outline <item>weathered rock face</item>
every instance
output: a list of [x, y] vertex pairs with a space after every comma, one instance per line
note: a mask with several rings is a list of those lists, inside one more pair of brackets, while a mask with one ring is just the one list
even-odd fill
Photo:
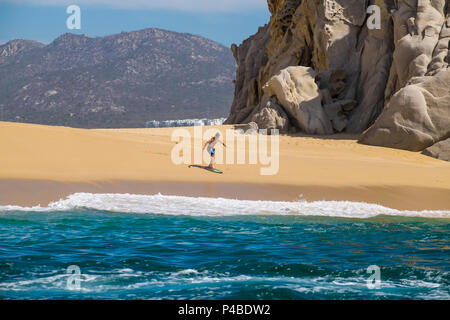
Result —
[[350, 120], [346, 128], [346, 132], [359, 133], [363, 131], [374, 122], [383, 109], [385, 103], [384, 98], [386, 84], [388, 80], [392, 61], [392, 53], [394, 49], [393, 36], [393, 28], [391, 10], [395, 10], [394, 1], [377, 0], [372, 2], [379, 7], [381, 16], [380, 25], [381, 29], [374, 29], [370, 30], [364, 26], [361, 35], [367, 32], [361, 53], [359, 78], [356, 88], [356, 95], [354, 98], [358, 104], [351, 115]]
[[[269, 23], [240, 46], [232, 46], [238, 65], [234, 103], [227, 123], [248, 123], [257, 110], [270, 98], [284, 109], [290, 121], [289, 125], [307, 133], [323, 134], [332, 131], [337, 132], [364, 133], [361, 142], [414, 150], [422, 150], [445, 137], [448, 121], [450, 105], [447, 98], [449, 87], [448, 75], [450, 28], [450, 0], [268, 0], [268, 6], [272, 15]], [[310, 67], [315, 74], [315, 81], [320, 90], [322, 109], [315, 107], [315, 111], [322, 110], [330, 125], [323, 123], [320, 130], [316, 121], [302, 122], [301, 117], [293, 111], [295, 104], [287, 98], [291, 93], [282, 90], [296, 92], [309, 81], [294, 83], [295, 89], [285, 81], [280, 87], [280, 72], [286, 75], [287, 68], [295, 66]], [[379, 28], [368, 27], [372, 22], [379, 23]], [[273, 88], [268, 91], [262, 88]]]
[[246, 123], [250, 122], [249, 115], [260, 102], [262, 95], [262, 87], [258, 85], [261, 81], [260, 78], [262, 69], [267, 62], [267, 54], [262, 48], [269, 38], [269, 28], [267, 25], [259, 29], [258, 33], [243, 42], [241, 46], [232, 45], [231, 49], [238, 65], [237, 73], [235, 83], [235, 94], [233, 103], [231, 109], [231, 113], [226, 122], [232, 124]]
[[[249, 116], [254, 108], [258, 108], [263, 98], [261, 88], [274, 76], [282, 70], [290, 66], [300, 66], [311, 67], [324, 80], [317, 83], [322, 88], [327, 88], [330, 81], [331, 71], [340, 71], [335, 74], [341, 77], [342, 83], [336, 79], [335, 83], [342, 87], [330, 88], [330, 92], [339, 91], [330, 103], [340, 100], [355, 100], [360, 67], [360, 58], [364, 42], [364, 38], [361, 33], [366, 17], [366, 2], [359, 0], [320, 1], [312, 0], [269, 0], [268, 3], [272, 16], [268, 25], [260, 29], [258, 33], [247, 40], [240, 47], [232, 46], [235, 52], [243, 53], [253, 58], [243, 60], [241, 55], [237, 58], [238, 66], [235, 94], [235, 100], [227, 123], [244, 123], [250, 121]], [[295, 123], [291, 125], [307, 132], [315, 132], [314, 128], [303, 129]], [[243, 77], [241, 70], [254, 70]], [[381, 100], [384, 96], [384, 86], [380, 93]], [[264, 59], [258, 59], [258, 63], [253, 59], [264, 55]], [[247, 82], [247, 86], [241, 85], [242, 81]], [[323, 132], [329, 133], [329, 129]]]
[[450, 69], [444, 69], [434, 76], [427, 76], [415, 78], [410, 81], [410, 84], [403, 88], [393, 96], [383, 112], [377, 120], [361, 137], [360, 141], [366, 144], [384, 146], [415, 151], [420, 151], [450, 136]]
[[398, 8], [392, 15], [394, 27], [394, 39], [395, 49], [393, 53], [393, 61], [385, 95], [387, 100], [396, 92], [407, 85], [408, 81], [414, 77], [424, 76], [427, 72], [433, 57], [434, 49], [438, 43], [445, 19], [446, 14], [444, 10], [446, 10], [448, 5], [445, 0], [400, 0], [398, 3]]

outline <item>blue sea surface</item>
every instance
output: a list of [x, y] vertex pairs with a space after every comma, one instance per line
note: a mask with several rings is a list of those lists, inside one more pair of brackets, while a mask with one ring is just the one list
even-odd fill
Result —
[[[105, 210], [80, 209], [38, 212], [25, 210], [0, 212], [0, 299], [450, 299], [449, 233], [450, 223], [449, 219], [381, 216], [364, 219], [330, 217], [277, 215], [197, 216], [105, 211]], [[368, 267], [373, 265], [380, 267], [380, 288], [368, 288]]]

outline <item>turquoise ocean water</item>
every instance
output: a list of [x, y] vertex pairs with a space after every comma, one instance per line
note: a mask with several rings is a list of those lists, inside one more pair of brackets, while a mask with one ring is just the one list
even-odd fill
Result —
[[[450, 299], [450, 212], [429, 211], [423, 212], [398, 211], [374, 205], [343, 202], [271, 202], [161, 196], [109, 195], [77, 194], [44, 208], [0, 207], [0, 299]], [[371, 275], [366, 269], [374, 264], [380, 268], [380, 288], [368, 289], [367, 281]]]

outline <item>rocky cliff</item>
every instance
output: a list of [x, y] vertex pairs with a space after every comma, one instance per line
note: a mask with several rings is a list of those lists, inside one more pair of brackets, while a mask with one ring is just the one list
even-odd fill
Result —
[[238, 64], [234, 99], [227, 123], [244, 123], [255, 122], [262, 128], [277, 128], [284, 132], [302, 131], [311, 134], [328, 134], [343, 132], [362, 134], [360, 142], [369, 144], [420, 151], [450, 137], [450, 71], [448, 67], [449, 60], [450, 22], [450, 0], [267, 0], [271, 16], [269, 23], [239, 46], [232, 45], [232, 51]]
[[147, 29], [139, 31], [123, 33], [104, 37], [92, 38], [86, 35], [64, 34], [48, 45], [26, 40], [13, 40], [0, 47], [0, 120], [15, 121], [89, 128], [96, 127], [144, 127], [147, 121], [193, 118], [218, 118], [226, 115], [233, 96], [233, 81], [236, 65], [231, 53], [226, 47], [202, 37], [156, 29]]

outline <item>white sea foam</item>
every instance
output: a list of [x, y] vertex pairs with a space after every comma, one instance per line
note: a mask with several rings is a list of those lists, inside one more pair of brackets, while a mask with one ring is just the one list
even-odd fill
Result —
[[160, 195], [106, 194], [76, 193], [64, 199], [51, 203], [46, 207], [38, 206], [34, 207], [0, 206], [0, 212], [15, 211], [34, 211], [38, 212], [61, 211], [67, 211], [79, 209], [89, 209], [115, 212], [159, 214], [170, 215], [209, 216], [263, 215], [285, 215], [308, 216], [320, 216], [354, 218], [369, 218], [381, 215], [411, 217], [442, 218], [450, 218], [450, 211], [435, 210], [413, 211], [397, 210], [374, 204], [342, 201], [316, 201], [312, 202], [300, 201], [294, 202], [260, 201], [241, 200], [218, 198], [201, 198]]
[[177, 120], [155, 121], [155, 120], [147, 122], [147, 128], [161, 128], [174, 127], [197, 126], [211, 126], [222, 125], [226, 119], [227, 118], [220, 118], [216, 119], [191, 119]]
[[[131, 269], [118, 269], [105, 272], [99, 272], [91, 269], [81, 275], [81, 285], [78, 291], [84, 293], [111, 293], [115, 291], [140, 290], [152, 288], [154, 296], [160, 299], [170, 299], [175, 297], [187, 299], [192, 299], [195, 292], [181, 292], [187, 288], [209, 288], [209, 296], [206, 292], [205, 299], [217, 296], [217, 292], [225, 295], [224, 288], [236, 285], [253, 283], [260, 288], [269, 286], [275, 289], [286, 289], [309, 295], [359, 294], [368, 291], [366, 277], [360, 276], [341, 277], [337, 276], [275, 276], [249, 275], [212, 272], [207, 270], [201, 271], [193, 269], [187, 269], [174, 272], [140, 271], [135, 271]], [[371, 293], [388, 298], [396, 297], [400, 298], [411, 297], [409, 290], [423, 289], [417, 298], [422, 299], [438, 299], [449, 300], [449, 293], [447, 288], [431, 279], [423, 280], [413, 279], [409, 280], [383, 280], [381, 289]], [[0, 292], [31, 292], [35, 290], [67, 290], [67, 281], [69, 274], [56, 274], [51, 276], [35, 274], [35, 278], [31, 280], [23, 280], [7, 282], [0, 282]]]

